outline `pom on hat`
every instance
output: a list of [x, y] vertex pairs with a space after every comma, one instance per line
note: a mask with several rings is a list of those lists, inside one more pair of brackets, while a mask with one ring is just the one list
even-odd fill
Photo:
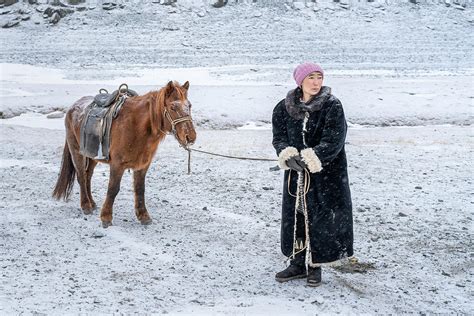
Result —
[[324, 72], [322, 68], [317, 64], [316, 64], [308, 62], [299, 65], [296, 67], [293, 73], [293, 77], [298, 86], [301, 86], [302, 83], [305, 78], [310, 74], [314, 72], [320, 72], [323, 77], [324, 77]]

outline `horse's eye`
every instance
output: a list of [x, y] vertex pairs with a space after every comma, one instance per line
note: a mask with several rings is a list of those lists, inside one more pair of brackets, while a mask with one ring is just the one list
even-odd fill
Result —
[[172, 110], [174, 110], [175, 111], [179, 109], [180, 107], [178, 104], [174, 103], [173, 102], [171, 106]]

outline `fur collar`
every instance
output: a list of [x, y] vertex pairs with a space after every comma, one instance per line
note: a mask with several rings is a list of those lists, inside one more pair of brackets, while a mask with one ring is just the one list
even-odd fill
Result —
[[324, 103], [331, 95], [331, 87], [323, 86], [318, 94], [316, 95], [310, 100], [307, 103], [301, 102], [301, 100], [303, 93], [300, 87], [289, 91], [285, 99], [285, 103], [286, 109], [290, 116], [294, 118], [299, 120], [304, 118], [306, 112], [313, 112], [321, 110]]

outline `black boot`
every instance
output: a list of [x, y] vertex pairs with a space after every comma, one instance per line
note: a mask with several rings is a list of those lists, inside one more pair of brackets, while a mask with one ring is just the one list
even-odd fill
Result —
[[322, 276], [322, 272], [321, 267], [309, 267], [308, 265], [307, 284], [308, 286], [315, 287], [319, 286], [321, 284]]
[[282, 271], [277, 273], [275, 276], [276, 281], [280, 282], [284, 282], [292, 280], [306, 277], [306, 270], [304, 265], [298, 265], [291, 263], [287, 268]]

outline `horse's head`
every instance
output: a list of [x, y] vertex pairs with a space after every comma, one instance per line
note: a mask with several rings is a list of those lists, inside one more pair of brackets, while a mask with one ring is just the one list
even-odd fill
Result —
[[164, 111], [163, 109], [165, 130], [169, 131], [174, 134], [180, 145], [186, 148], [194, 143], [196, 138], [196, 134], [191, 116], [191, 104], [187, 98], [189, 86], [189, 82], [187, 80], [181, 87], [177, 82], [169, 81], [167, 85], [164, 89]]

